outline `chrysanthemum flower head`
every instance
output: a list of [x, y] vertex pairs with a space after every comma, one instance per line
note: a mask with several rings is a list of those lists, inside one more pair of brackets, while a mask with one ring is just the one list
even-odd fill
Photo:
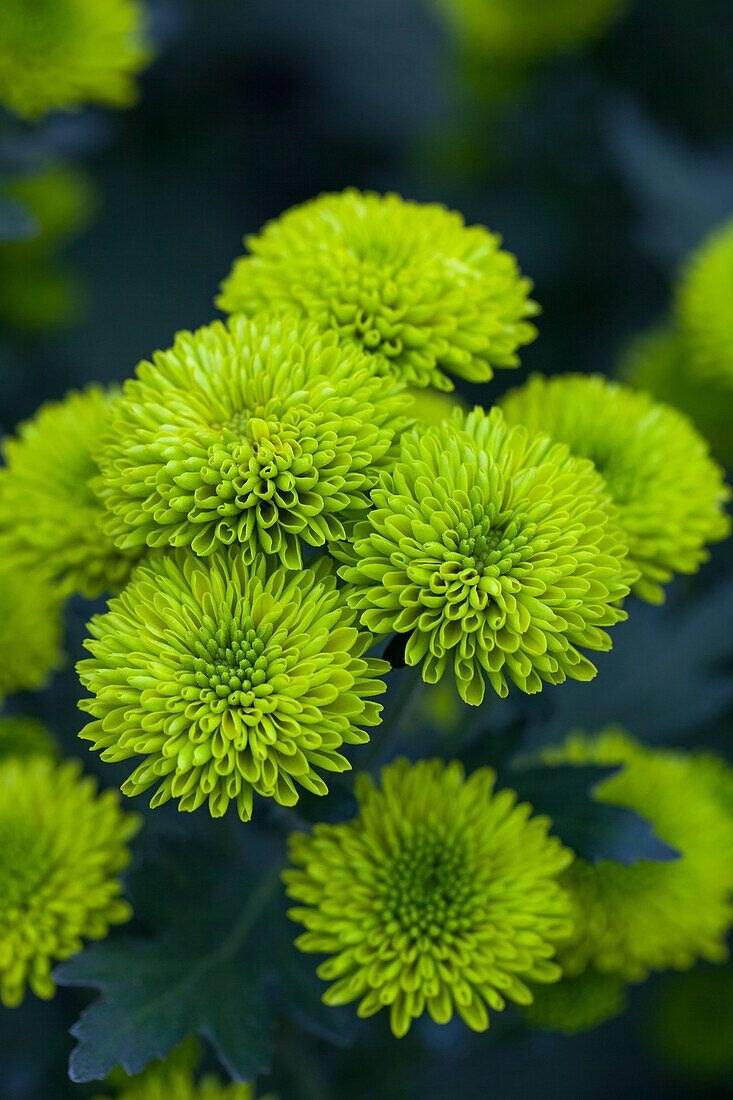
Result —
[[149, 61], [150, 52], [143, 32], [144, 10], [137, 0], [4, 0], [0, 28], [0, 102], [11, 111], [29, 120], [35, 120], [53, 110], [76, 110], [89, 102], [115, 107], [126, 107], [138, 97], [132, 77]]
[[171, 349], [138, 366], [138, 379], [127, 381], [99, 454], [102, 476], [99, 490], [110, 512], [106, 527], [121, 548], [190, 545], [200, 557], [231, 544], [238, 547], [248, 565], [265, 553], [295, 569], [301, 565], [300, 539], [315, 547], [344, 536], [347, 528], [368, 506], [369, 493], [379, 470], [395, 462], [395, 437], [406, 425], [410, 403], [400, 386], [377, 376], [367, 356], [340, 346], [334, 333], [320, 334], [316, 327], [291, 315], [283, 318], [233, 318], [228, 327], [218, 321], [193, 333], [180, 333]]
[[108, 613], [94, 618], [88, 626], [93, 639], [85, 644], [94, 657], [78, 663], [79, 679], [95, 695], [79, 704], [94, 717], [80, 734], [111, 762], [144, 757], [121, 789], [132, 796], [158, 784], [151, 806], [178, 798], [180, 810], [193, 811], [207, 801], [212, 816], [221, 816], [233, 800], [243, 821], [250, 819], [254, 792], [273, 797], [284, 806], [296, 803], [299, 787], [320, 795], [328, 790], [318, 771], [343, 771], [351, 766], [339, 750], [345, 745], [369, 741], [363, 727], [378, 724], [381, 708], [370, 699], [386, 689], [377, 676], [390, 668], [385, 661], [362, 657], [373, 639], [356, 628], [356, 616], [340, 595], [329, 559], [323, 558], [298, 572], [269, 571], [262, 556], [250, 567], [238, 548], [201, 559], [183, 550], [140, 564], [122, 595], [110, 601]]
[[535, 375], [525, 385], [502, 397], [501, 404], [509, 424], [523, 423], [530, 432], [546, 432], [554, 439], [568, 444], [573, 455], [592, 460], [604, 479], [615, 504], [633, 562], [642, 573], [633, 590], [646, 601], [659, 602], [665, 598], [661, 586], [676, 573], [694, 573], [708, 557], [707, 544], [726, 537], [731, 525], [722, 507], [730, 495], [720, 469], [710, 457], [708, 446], [685, 415], [638, 392], [600, 376], [567, 374], [551, 378]]
[[500, 409], [477, 409], [437, 428], [403, 435], [401, 457], [393, 472], [385, 473], [372, 495], [374, 508], [356, 528], [353, 545], [338, 546], [349, 604], [360, 612], [362, 625], [377, 636], [395, 632], [407, 635], [405, 659], [412, 666], [422, 661], [423, 680], [435, 684], [450, 667], [464, 701], [475, 705], [483, 701], [486, 677], [494, 690], [504, 698], [510, 680], [527, 693], [541, 690], [543, 683], [558, 684], [568, 679], [589, 680], [597, 670], [577, 647], [599, 650], [611, 648], [605, 628], [626, 617], [618, 605], [636, 574], [626, 566], [626, 552], [603, 481], [589, 462], [572, 458], [566, 446], [506, 425]]
[[563, 884], [571, 896], [575, 929], [570, 941], [560, 948], [560, 961], [570, 975], [581, 973], [589, 964], [605, 974], [615, 974], [629, 981], [643, 981], [652, 970], [687, 969], [701, 958], [719, 962], [726, 956], [725, 937], [733, 922], [733, 814], [711, 790], [709, 778], [694, 758], [681, 753], [643, 748], [623, 733], [612, 729], [594, 737], [572, 735], [561, 747], [544, 753], [549, 763], [624, 764], [623, 769], [595, 789], [597, 799], [637, 811], [651, 822], [657, 835], [681, 854], [679, 859], [668, 862], [640, 861], [628, 867], [605, 860], [595, 866], [579, 858], [563, 876]]
[[692, 256], [685, 267], [677, 289], [676, 302], [676, 317], [684, 334], [690, 358], [690, 368], [702, 377], [733, 390], [733, 319], [730, 306], [733, 295], [733, 219], [712, 234]]
[[573, 857], [548, 831], [549, 819], [531, 816], [531, 806], [517, 803], [513, 790], [494, 791], [495, 773], [486, 767], [466, 778], [459, 762], [425, 761], [412, 765], [402, 758], [383, 770], [379, 789], [366, 774], [358, 777], [356, 787], [360, 815], [349, 824], [316, 825], [311, 835], [297, 834], [290, 837], [290, 859], [299, 869], [283, 873], [288, 893], [299, 904], [288, 914], [308, 929], [295, 943], [302, 950], [331, 956], [317, 969], [320, 977], [333, 982], [323, 997], [326, 1004], [337, 1005], [359, 1000], [358, 1015], [368, 1016], [388, 1007], [393, 1032], [401, 1037], [426, 1009], [437, 1023], [446, 1023], [456, 1010], [472, 1030], [488, 1027], [487, 1006], [499, 1012], [508, 1000], [525, 1005], [533, 999], [527, 982], [554, 982], [562, 972], [552, 960], [555, 940], [569, 935], [568, 903], [556, 879]]
[[710, 446], [712, 454], [720, 463], [727, 464], [733, 463], [733, 433], [730, 426], [733, 419], [733, 389], [711, 378], [703, 378], [695, 368], [692, 357], [679, 326], [670, 325], [643, 333], [632, 341], [622, 356], [618, 375], [636, 389], [647, 391], [657, 400], [673, 406], [687, 415]]
[[55, 757], [57, 753], [57, 747], [54, 739], [43, 724], [32, 718], [18, 715], [0, 716], [0, 762], [10, 757], [25, 757], [39, 755]]
[[11, 1007], [21, 1003], [27, 985], [41, 998], [50, 998], [55, 991], [50, 966], [80, 951], [83, 939], [103, 939], [110, 926], [126, 921], [131, 914], [117, 877], [129, 861], [128, 842], [140, 827], [137, 817], [121, 813], [115, 792], [97, 794], [95, 780], [80, 777], [80, 766], [74, 761], [56, 765], [50, 758], [36, 755], [25, 759], [10, 758], [0, 762], [0, 1001]]
[[525, 0], [519, 3], [514, 0], [433, 0], [451, 23], [471, 51], [495, 63], [506, 65], [524, 65], [554, 54], [571, 50], [600, 35], [625, 7], [623, 0]]
[[569, 1035], [587, 1031], [618, 1015], [624, 1010], [626, 1001], [626, 983], [617, 975], [603, 974], [593, 968], [589, 968], [576, 977], [564, 977], [557, 983], [533, 988], [533, 1003], [522, 1008], [522, 1015], [531, 1026], [544, 1030]]
[[0, 700], [14, 692], [40, 689], [46, 686], [51, 674], [59, 668], [63, 659], [61, 601], [57, 592], [43, 576], [34, 572], [8, 567], [4, 562], [0, 568]]
[[341, 193], [323, 195], [290, 210], [245, 241], [250, 254], [237, 259], [216, 303], [225, 312], [253, 315], [265, 309], [294, 310], [376, 358], [381, 369], [413, 385], [452, 389], [449, 373], [477, 382], [491, 379], [495, 367], [516, 367], [518, 346], [529, 343], [537, 333], [528, 320], [538, 309], [528, 297], [532, 283], [520, 274], [514, 257], [500, 248], [500, 238], [481, 226], [465, 226], [462, 216], [439, 205], [408, 202], [393, 193], [383, 196], [349, 189]]
[[17, 436], [4, 442], [5, 469], [0, 470], [0, 554], [16, 567], [46, 574], [65, 596], [76, 591], [91, 599], [107, 590], [117, 592], [125, 585], [141, 550], [119, 550], [101, 527], [107, 511], [90, 485], [100, 472], [91, 454], [108, 423], [109, 405], [115, 395], [92, 385], [83, 392], [70, 392], [62, 401], [45, 403], [32, 419], [20, 425]]

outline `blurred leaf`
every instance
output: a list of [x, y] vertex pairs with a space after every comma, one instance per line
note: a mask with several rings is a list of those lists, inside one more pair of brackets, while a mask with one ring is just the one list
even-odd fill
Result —
[[656, 836], [651, 823], [634, 811], [596, 800], [594, 794], [597, 786], [619, 770], [617, 766], [575, 765], [519, 767], [506, 771], [502, 776], [503, 783], [517, 791], [519, 798], [532, 804], [535, 813], [549, 816], [552, 821], [552, 833], [580, 857], [594, 864], [606, 859], [627, 866], [642, 860], [667, 861], [679, 858], [679, 853]]

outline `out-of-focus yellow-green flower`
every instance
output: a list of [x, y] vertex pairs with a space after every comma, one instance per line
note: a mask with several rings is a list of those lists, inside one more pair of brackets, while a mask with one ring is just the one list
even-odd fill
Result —
[[684, 336], [689, 355], [689, 370], [704, 379], [715, 381], [733, 391], [733, 251], [733, 219], [718, 229], [691, 255], [684, 268], [675, 295], [675, 314]]
[[81, 949], [84, 939], [103, 939], [111, 926], [128, 920], [132, 911], [122, 896], [118, 876], [129, 862], [128, 842], [139, 829], [139, 818], [121, 812], [116, 792], [97, 793], [95, 780], [81, 777], [81, 767], [75, 760], [57, 765], [49, 758], [38, 755], [22, 759], [12, 757], [0, 762], [0, 1001], [12, 1008], [22, 1002], [27, 984], [40, 998], [52, 998], [55, 988], [51, 973], [52, 962], [67, 959]]
[[[595, 866], [578, 858], [561, 879], [573, 902], [574, 931], [571, 939], [560, 947], [559, 958], [566, 973], [573, 977], [592, 965], [604, 974], [614, 974], [628, 981], [642, 981], [654, 970], [691, 968], [700, 957], [718, 963], [726, 958], [726, 937], [733, 923], [733, 815], [721, 792], [730, 788], [731, 771], [723, 761], [705, 756], [702, 762], [684, 753], [644, 748], [623, 732], [611, 729], [593, 737], [573, 735], [559, 748], [544, 751], [548, 763], [622, 765], [622, 770], [595, 788], [596, 799], [637, 811], [651, 822], [657, 835], [681, 854], [679, 859], [666, 862], [640, 861], [628, 867], [605, 860]], [[717, 789], [714, 783], [716, 769], [719, 773]]]
[[568, 52], [601, 35], [626, 7], [625, 0], [432, 0], [467, 50], [483, 59], [506, 65], [525, 66], [554, 54]]
[[54, 739], [43, 724], [32, 718], [24, 716], [9, 715], [0, 718], [0, 761], [10, 757], [25, 757], [37, 755], [56, 757], [57, 747]]
[[78, 315], [84, 303], [85, 288], [76, 274], [66, 269], [59, 255], [64, 244], [82, 232], [90, 221], [94, 208], [94, 192], [86, 173], [65, 164], [53, 164], [36, 173], [11, 179], [5, 186], [6, 192], [22, 204], [35, 222], [35, 232], [30, 238], [0, 244], [0, 320], [16, 328], [32, 331], [45, 329], [66, 323]]
[[14, 692], [40, 689], [46, 686], [51, 674], [60, 667], [62, 660], [62, 604], [60, 595], [43, 575], [27, 569], [9, 568], [4, 562], [0, 568], [0, 700]]
[[151, 52], [144, 31], [144, 7], [136, 0], [3, 0], [0, 28], [0, 104], [21, 117], [33, 122], [53, 110], [75, 110], [92, 103], [121, 108], [136, 102], [137, 90], [133, 77], [150, 60]]
[[626, 984], [620, 976], [603, 974], [592, 968], [575, 977], [565, 977], [556, 984], [533, 987], [533, 1003], [522, 1008], [522, 1014], [529, 1024], [540, 1029], [570, 1035], [589, 1030], [618, 1015], [624, 1010], [626, 1002]]
[[621, 357], [619, 365], [619, 376], [637, 389], [646, 391], [657, 399], [677, 408], [690, 417], [700, 434], [707, 440], [714, 456], [723, 464], [730, 465], [733, 460], [733, 390], [711, 378], [704, 378], [694, 369], [684, 337], [678, 326], [668, 325], [642, 334], [632, 341]]

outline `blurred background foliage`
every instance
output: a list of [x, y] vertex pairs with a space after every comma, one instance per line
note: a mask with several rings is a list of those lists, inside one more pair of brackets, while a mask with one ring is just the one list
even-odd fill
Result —
[[[205, 324], [216, 314], [211, 301], [245, 235], [295, 202], [350, 185], [444, 203], [500, 232], [536, 285], [540, 338], [523, 353], [520, 372], [503, 372], [484, 388], [458, 383], [462, 399], [487, 404], [533, 370], [628, 372], [631, 341], [667, 322], [676, 275], [685, 256], [733, 212], [733, 16], [729, 0], [562, 1], [562, 33], [499, 35], [482, 28], [480, 0], [150, 0], [149, 13], [157, 60], [141, 78], [142, 100], [133, 111], [53, 115], [32, 129], [7, 115], [0, 122], [0, 339], [1, 429], [7, 432], [45, 401], [93, 380], [122, 381], [152, 349], [168, 347], [176, 330]], [[485, 1097], [601, 1098], [627, 1093], [668, 1099], [733, 1096], [733, 972], [729, 966], [664, 977], [632, 991], [628, 1014], [573, 1039], [525, 1030], [516, 1017], [497, 1018], [486, 1036], [422, 1023], [397, 1044], [382, 1023], [361, 1023], [358, 1043], [349, 1050], [282, 1024], [272, 1084], [283, 1100]], [[731, 758], [733, 587], [724, 579], [732, 554], [724, 544], [699, 576], [673, 585], [663, 609], [636, 604], [591, 684], [572, 684], [522, 703], [494, 703], [467, 717], [447, 687], [435, 689], [410, 711], [391, 750], [461, 756], [474, 767], [523, 738], [529, 748], [563, 736], [569, 728], [619, 723], [649, 742], [713, 748]], [[0, 1099], [64, 1100], [100, 1091], [65, 1081], [70, 1026], [89, 996], [66, 988], [48, 1005], [29, 998], [19, 1012], [0, 1011]], [[110, 783], [115, 772], [80, 747], [75, 674], [89, 605], [75, 600], [70, 606], [66, 667], [46, 693], [16, 697], [6, 710], [44, 720], [67, 751]], [[187, 836], [194, 826], [167, 808], [147, 817], [153, 837]], [[517, 10], [535, 31], [553, 2], [523, 0], [497, 7]], [[730, 410], [715, 403], [716, 451], [730, 458]], [[585, 28], [572, 35], [573, 11]]]

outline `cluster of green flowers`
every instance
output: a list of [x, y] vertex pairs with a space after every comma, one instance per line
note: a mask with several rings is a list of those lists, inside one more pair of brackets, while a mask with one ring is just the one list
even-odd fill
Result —
[[684, 264], [674, 292], [670, 317], [660, 326], [634, 340], [622, 357], [620, 372], [631, 384], [678, 408], [687, 414], [709, 442], [719, 460], [729, 465], [733, 460], [733, 433], [729, 430], [733, 411], [733, 318], [730, 307], [733, 290], [733, 221], [729, 221], [711, 234]]
[[[722, 476], [690, 422], [674, 410], [599, 377], [534, 378], [490, 411], [450, 401], [451, 374], [476, 382], [517, 364], [517, 349], [533, 337], [530, 285], [494, 235], [439, 207], [349, 191], [313, 200], [265, 227], [234, 266], [218, 301], [233, 316], [182, 334], [111, 394], [95, 388], [45, 407], [7, 443], [0, 479], [0, 548], [9, 568], [35, 580], [0, 597], [38, 615], [70, 594], [112, 592], [106, 611], [92, 618], [79, 677], [91, 694], [80, 704], [91, 719], [80, 734], [108, 761], [135, 761], [122, 790], [222, 816], [233, 802], [242, 821], [251, 819], [256, 794], [293, 807], [302, 791], [325, 795], [325, 774], [351, 768], [346, 750], [378, 726], [389, 663], [367, 652], [390, 634], [402, 637], [405, 660], [431, 685], [445, 677], [471, 706], [514, 687], [527, 694], [597, 674], [587, 654], [608, 649], [630, 592], [655, 601], [674, 573], [696, 571], [710, 543], [728, 533]], [[444, 1023], [456, 1012], [476, 1031], [509, 1001], [527, 1008], [543, 986], [558, 982], [558, 1000], [537, 995], [535, 1017], [576, 1026], [616, 1010], [626, 984], [653, 969], [721, 957], [733, 877], [728, 775], [719, 764], [648, 753], [623, 738], [568, 742], [556, 758], [626, 764], [597, 795], [640, 811], [684, 857], [673, 864], [587, 866], [550, 834], [551, 826], [484, 767], [467, 778], [459, 762], [397, 760], [375, 781], [358, 776], [356, 820], [293, 835], [285, 882], [304, 932], [297, 945], [329, 956], [320, 967], [330, 1005], [357, 1000], [361, 1016], [386, 1008], [397, 1036], [425, 1012]], [[10, 930], [0, 954], [3, 998], [16, 1002], [27, 979], [42, 996], [51, 992], [48, 964], [128, 915], [117, 881], [135, 825], [106, 794], [99, 799], [71, 766], [31, 753], [0, 766], [0, 822], [25, 815], [0, 869], [22, 902], [0, 911]], [[2, 670], [11, 690], [39, 684], [55, 662], [54, 638], [25, 631]], [[130, 1086], [129, 1097], [241, 1095], [176, 1069], [174, 1083]], [[59, 898], [35, 939], [28, 931], [51, 891]], [[681, 814], [681, 783], [696, 793], [687, 818]]]

